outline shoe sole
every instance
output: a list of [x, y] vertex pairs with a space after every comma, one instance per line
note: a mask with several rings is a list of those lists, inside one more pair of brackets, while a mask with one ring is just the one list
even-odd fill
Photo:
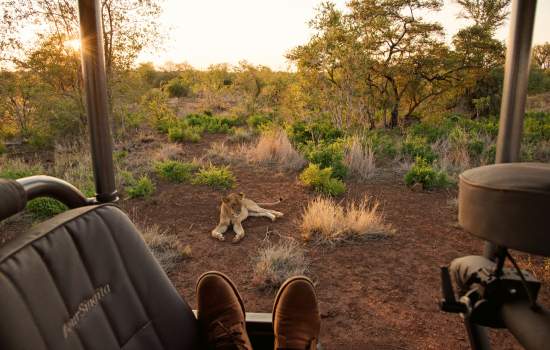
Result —
[[224, 274], [220, 272], [214, 272], [210, 271], [212, 272], [207, 272], [202, 274], [199, 278], [197, 282], [196, 294], [198, 295], [198, 286], [203, 278], [209, 275], [214, 275], [220, 277], [221, 277], [230, 285], [234, 292], [240, 304], [244, 319], [245, 319], [246, 322], [246, 314], [243, 301], [242, 300], [237, 288], [230, 278]]
[[276, 307], [278, 304], [283, 291], [292, 283], [296, 281], [304, 281], [310, 284], [313, 290], [316, 299], [317, 301], [317, 296], [315, 290], [313, 282], [310, 278], [303, 276], [297, 276], [289, 279], [282, 284], [278, 291], [273, 305], [272, 314], [272, 325], [274, 328], [275, 311]]

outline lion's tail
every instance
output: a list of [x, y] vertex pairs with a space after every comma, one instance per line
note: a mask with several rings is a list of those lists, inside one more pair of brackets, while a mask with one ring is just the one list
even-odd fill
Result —
[[278, 204], [282, 202], [283, 200], [283, 199], [281, 196], [278, 201], [266, 203], [257, 203], [258, 205], [263, 207], [268, 206], [273, 206]]

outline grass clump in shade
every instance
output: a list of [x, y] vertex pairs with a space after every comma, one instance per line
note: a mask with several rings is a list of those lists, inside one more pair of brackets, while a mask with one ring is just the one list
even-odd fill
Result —
[[150, 225], [138, 224], [137, 227], [142, 234], [143, 238], [153, 255], [167, 274], [174, 271], [178, 264], [191, 257], [192, 251], [190, 245], [184, 245], [181, 243], [176, 235], [169, 234], [161, 230], [158, 225]]
[[207, 167], [201, 168], [192, 181], [193, 184], [201, 185], [205, 185], [216, 188], [221, 189], [228, 189], [234, 187], [236, 180], [235, 176], [233, 174], [227, 166], [217, 166], [211, 165]]
[[295, 240], [288, 239], [284, 239], [277, 243], [269, 243], [259, 249], [256, 256], [253, 277], [253, 282], [259, 289], [269, 291], [275, 291], [289, 278], [294, 276], [307, 274], [310, 263], [306, 256], [304, 251]]
[[301, 226], [303, 240], [314, 241], [323, 244], [334, 244], [383, 238], [393, 233], [391, 226], [385, 223], [383, 216], [379, 210], [379, 203], [371, 200], [367, 197], [358, 203], [353, 202], [344, 207], [344, 206], [329, 198], [318, 197], [309, 202], [302, 215]]
[[151, 179], [147, 176], [143, 176], [136, 181], [132, 181], [128, 186], [126, 190], [130, 198], [146, 198], [153, 194], [155, 190], [155, 186]]
[[319, 165], [310, 163], [308, 167], [301, 173], [300, 178], [301, 182], [307, 186], [313, 188], [317, 192], [332, 196], [338, 196], [342, 194], [346, 191], [345, 183], [338, 179], [332, 177], [332, 168], [328, 168], [320, 169]]
[[167, 160], [156, 164], [156, 171], [159, 176], [167, 180], [180, 183], [189, 181], [192, 177], [194, 171], [198, 168], [195, 164], [187, 162], [176, 161], [172, 160]]
[[407, 186], [412, 186], [415, 184], [421, 184], [424, 189], [430, 189], [444, 187], [448, 186], [450, 184], [449, 180], [447, 176], [444, 172], [436, 170], [429, 162], [422, 158], [417, 157], [415, 163], [407, 173], [405, 174], [404, 179]]

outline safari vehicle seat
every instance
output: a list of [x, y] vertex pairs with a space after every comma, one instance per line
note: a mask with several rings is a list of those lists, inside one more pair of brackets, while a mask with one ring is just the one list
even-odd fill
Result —
[[[177, 349], [197, 349], [199, 341], [197, 322], [191, 309], [180, 296], [147, 248], [135, 226], [119, 208], [111, 204], [85, 206], [67, 211], [23, 233], [0, 248], [0, 350], [121, 349], [130, 350]], [[16, 181], [0, 180], [0, 220], [23, 209], [27, 200], [24, 188]]]
[[[541, 285], [532, 274], [519, 268], [506, 249], [512, 249], [532, 254], [550, 256], [550, 164], [532, 163], [507, 163], [484, 166], [468, 170], [460, 175], [459, 190], [459, 223], [468, 233], [497, 245], [495, 261], [482, 256], [468, 256], [455, 259], [448, 268], [442, 267], [442, 283], [444, 298], [442, 305], [443, 311], [464, 313], [475, 324], [495, 328], [508, 327], [526, 349], [547, 349], [550, 342], [550, 334], [547, 327], [550, 322], [550, 313], [537, 306], [536, 299]], [[452, 276], [459, 290], [460, 304], [455, 301], [453, 289], [451, 285], [450, 276]], [[506, 268], [504, 264], [506, 257], [512, 261], [514, 268]]]

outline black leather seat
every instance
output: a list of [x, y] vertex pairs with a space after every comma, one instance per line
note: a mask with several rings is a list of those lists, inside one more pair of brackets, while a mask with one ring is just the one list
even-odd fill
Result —
[[459, 190], [459, 222], [464, 229], [473, 235], [501, 246], [539, 255], [550, 256], [550, 164], [536, 163], [510, 163], [485, 166], [468, 170], [460, 175]]
[[198, 348], [198, 328], [193, 312], [177, 292], [149, 251], [137, 230], [125, 214], [116, 206], [107, 204], [79, 208], [68, 211], [39, 225], [0, 248], [0, 350], [124, 349], [128, 350], [193, 349]]

